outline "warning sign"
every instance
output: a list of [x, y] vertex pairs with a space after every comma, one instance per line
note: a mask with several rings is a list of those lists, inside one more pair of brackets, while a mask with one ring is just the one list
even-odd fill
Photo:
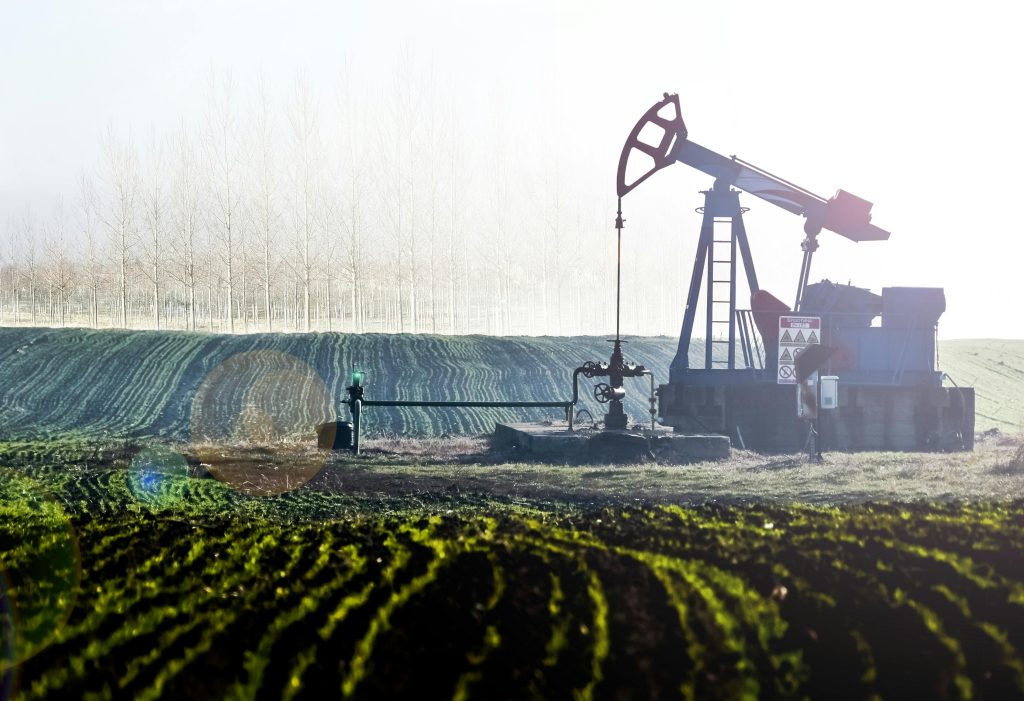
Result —
[[821, 317], [797, 316], [779, 316], [778, 370], [777, 384], [796, 384], [795, 360], [807, 346], [820, 343]]

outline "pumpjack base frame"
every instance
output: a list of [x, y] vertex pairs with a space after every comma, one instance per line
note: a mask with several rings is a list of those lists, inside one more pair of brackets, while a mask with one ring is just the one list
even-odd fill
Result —
[[[838, 409], [819, 412], [819, 430], [823, 451], [970, 451], [974, 448], [975, 396], [973, 388], [854, 385], [839, 383]], [[726, 384], [701, 386], [692, 384], [670, 383], [658, 387], [660, 415], [664, 424], [681, 433], [711, 433], [729, 436], [737, 446], [768, 453], [793, 453], [803, 451], [809, 424], [796, 416], [796, 391], [794, 385], [760, 384]]]

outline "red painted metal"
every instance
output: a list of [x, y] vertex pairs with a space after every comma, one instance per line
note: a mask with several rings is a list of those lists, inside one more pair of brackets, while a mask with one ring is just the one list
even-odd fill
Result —
[[755, 292], [751, 295], [751, 309], [755, 324], [760, 335], [767, 345], [777, 344], [778, 336], [779, 316], [791, 312], [789, 306], [768, 292], [762, 289]]

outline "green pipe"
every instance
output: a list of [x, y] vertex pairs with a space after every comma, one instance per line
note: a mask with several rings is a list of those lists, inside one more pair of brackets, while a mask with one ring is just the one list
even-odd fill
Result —
[[351, 407], [353, 422], [353, 441], [352, 450], [355, 455], [359, 455], [360, 451], [360, 422], [362, 399], [356, 398], [351, 402]]
[[369, 400], [358, 398], [354, 398], [347, 402], [351, 410], [353, 422], [353, 438], [352, 449], [354, 454], [358, 455], [360, 451], [360, 426], [361, 410], [363, 406], [428, 407], [493, 407], [497, 408], [508, 407], [553, 407], [562, 408], [565, 412], [571, 428], [573, 402], [557, 401], [548, 402], [526, 401], [513, 402], [483, 401], [425, 401], [403, 400]]

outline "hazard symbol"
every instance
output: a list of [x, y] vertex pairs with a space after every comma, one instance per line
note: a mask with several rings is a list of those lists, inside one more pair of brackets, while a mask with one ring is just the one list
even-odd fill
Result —
[[820, 317], [781, 315], [779, 320], [777, 384], [796, 384], [794, 361], [801, 355], [808, 345], [821, 343], [820, 339], [821, 321]]

